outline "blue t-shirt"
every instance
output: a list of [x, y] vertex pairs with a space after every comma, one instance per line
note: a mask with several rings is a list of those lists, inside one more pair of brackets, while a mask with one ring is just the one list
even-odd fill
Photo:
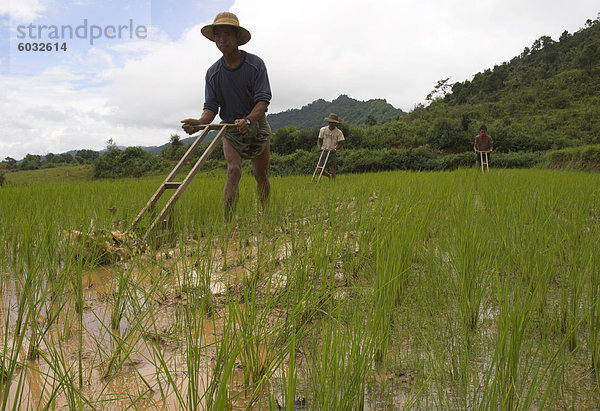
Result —
[[271, 90], [265, 64], [258, 56], [242, 51], [242, 60], [238, 67], [232, 69], [226, 66], [224, 58], [220, 59], [208, 69], [206, 75], [205, 98], [204, 109], [208, 109], [220, 115], [221, 119], [231, 124], [235, 119], [244, 118], [250, 113], [258, 101], [265, 101], [269, 104], [271, 97]]

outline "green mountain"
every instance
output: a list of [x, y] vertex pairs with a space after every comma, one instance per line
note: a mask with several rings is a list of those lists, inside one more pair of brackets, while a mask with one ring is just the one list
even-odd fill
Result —
[[326, 123], [322, 120], [331, 113], [336, 113], [344, 123], [354, 125], [374, 125], [397, 119], [406, 114], [401, 110], [394, 107], [383, 99], [373, 99], [366, 101], [359, 101], [344, 95], [340, 95], [339, 97], [330, 102], [320, 99], [302, 107], [301, 109], [291, 109], [283, 112], [270, 114], [267, 117], [273, 133], [280, 128], [292, 126], [298, 129], [303, 129], [321, 127]]

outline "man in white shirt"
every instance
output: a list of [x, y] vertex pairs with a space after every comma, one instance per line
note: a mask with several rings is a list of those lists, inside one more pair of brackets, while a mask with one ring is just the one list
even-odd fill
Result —
[[337, 126], [339, 122], [337, 114], [332, 113], [323, 120], [328, 122], [328, 126], [322, 127], [319, 133], [317, 144], [319, 151], [329, 151], [329, 156], [327, 159], [327, 164], [324, 164], [327, 156], [327, 152], [322, 155], [319, 167], [323, 167], [330, 166], [330, 172], [323, 170], [323, 174], [330, 178], [335, 178], [337, 162], [337, 150], [341, 147], [342, 143], [345, 139], [343, 133]]

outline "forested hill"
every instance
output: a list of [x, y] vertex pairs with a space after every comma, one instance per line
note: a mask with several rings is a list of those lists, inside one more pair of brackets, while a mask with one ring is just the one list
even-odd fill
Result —
[[544, 35], [525, 48], [519, 56], [474, 75], [472, 80], [452, 84], [449, 79], [440, 80], [428, 97], [431, 102], [430, 106], [414, 109], [404, 120], [408, 123], [416, 121], [429, 123], [428, 135], [432, 146], [453, 151], [468, 150], [472, 145], [472, 138], [481, 123], [486, 123], [490, 132], [498, 143], [497, 148], [503, 151], [532, 151], [600, 143], [600, 19], [587, 20], [584, 27], [572, 34], [566, 31], [556, 40]]
[[283, 112], [270, 114], [267, 117], [273, 132], [283, 127], [293, 126], [297, 129], [302, 129], [319, 127], [324, 125], [323, 119], [331, 113], [336, 113], [346, 124], [357, 125], [373, 125], [387, 122], [392, 120], [396, 120], [405, 114], [401, 109], [395, 108], [384, 99], [374, 99], [366, 101], [359, 101], [344, 95], [340, 95], [339, 97], [330, 102], [322, 99], [317, 100], [299, 109], [291, 109]]
[[558, 39], [543, 35], [511, 60], [497, 65], [473, 76], [471, 80], [453, 83], [450, 78], [440, 80], [428, 97], [429, 106], [418, 105], [407, 115], [381, 99], [360, 102], [344, 95], [330, 102], [320, 99], [299, 109], [270, 114], [268, 118], [275, 136], [272, 146], [275, 151], [284, 154], [310, 147], [301, 133], [292, 138], [277, 130], [289, 126], [314, 134], [314, 129], [324, 125], [323, 119], [331, 112], [337, 113], [344, 123], [347, 140], [346, 149], [367, 147], [371, 149], [427, 147], [447, 153], [455, 153], [473, 150], [473, 137], [484, 122], [494, 138], [496, 150], [504, 152], [540, 151], [600, 143], [600, 19], [588, 19], [582, 28], [574, 33], [564, 31]]
[[[522, 53], [511, 60], [475, 75], [472, 80], [453, 84], [450, 93], [443, 98], [445, 102], [451, 104], [477, 103], [498, 101], [516, 92], [528, 92], [528, 86], [539, 85], [539, 92], [546, 93], [536, 97], [549, 100], [547, 105], [560, 107], [567, 105], [573, 97], [578, 98], [587, 93], [589, 85], [585, 76], [591, 77], [600, 64], [600, 28], [599, 19], [587, 21], [584, 27], [572, 35], [565, 30], [557, 41], [548, 36], [542, 36], [529, 47], [525, 47]], [[556, 82], [564, 83], [562, 88], [559, 84], [550, 84], [546, 81], [560, 75]], [[584, 88], [577, 91], [577, 86]]]

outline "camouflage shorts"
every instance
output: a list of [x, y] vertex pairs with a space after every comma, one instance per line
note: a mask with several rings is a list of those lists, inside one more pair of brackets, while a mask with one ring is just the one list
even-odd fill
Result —
[[271, 130], [264, 114], [259, 120], [252, 123], [247, 133], [242, 135], [236, 128], [227, 128], [225, 132], [224, 137], [236, 150], [244, 158], [248, 158], [250, 159], [258, 157], [264, 150], [268, 143]]

